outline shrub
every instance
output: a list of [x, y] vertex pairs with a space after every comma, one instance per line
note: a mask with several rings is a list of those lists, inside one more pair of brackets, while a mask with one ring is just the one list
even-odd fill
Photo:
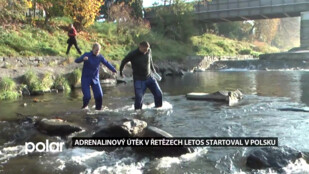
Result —
[[69, 84], [72, 88], [77, 87], [75, 86], [81, 82], [81, 77], [82, 73], [80, 69], [75, 69], [73, 72], [68, 75], [68, 80]]
[[250, 55], [251, 53], [251, 49], [243, 49], [239, 51], [239, 54], [242, 55]]
[[56, 89], [60, 86], [61, 86], [63, 87], [65, 92], [70, 92], [71, 90], [70, 86], [67, 79], [63, 76], [59, 75], [60, 76], [57, 76], [54, 82], [53, 87], [53, 88], [57, 88]]
[[17, 92], [16, 87], [16, 83], [11, 79], [7, 77], [4, 77], [0, 82], [0, 100], [4, 100], [15, 99], [19, 97], [21, 95]]

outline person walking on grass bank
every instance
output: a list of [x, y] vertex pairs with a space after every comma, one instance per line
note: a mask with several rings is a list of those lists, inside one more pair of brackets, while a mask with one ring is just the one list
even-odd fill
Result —
[[96, 107], [95, 109], [97, 110], [101, 110], [102, 108], [103, 96], [103, 92], [100, 84], [99, 75], [100, 63], [102, 63], [110, 70], [114, 73], [117, 73], [116, 69], [100, 54], [101, 47], [99, 43], [95, 43], [93, 46], [92, 50], [93, 51], [84, 53], [83, 55], [75, 60], [76, 63], [79, 63], [84, 62], [83, 67], [81, 81], [82, 90], [83, 94], [83, 104], [82, 109], [88, 109], [88, 105], [91, 98], [90, 89], [90, 85], [91, 87], [94, 95]]
[[140, 43], [138, 48], [130, 52], [122, 61], [120, 67], [120, 76], [124, 77], [123, 76], [122, 72], [124, 67], [126, 63], [130, 61], [132, 65], [135, 95], [135, 105], [134, 103], [135, 110], [140, 109], [142, 109], [143, 99], [146, 89], [149, 88], [154, 97], [155, 103], [155, 107], [162, 107], [162, 92], [155, 78], [153, 77], [156, 72], [153, 63], [152, 58], [152, 54], [149, 43], [145, 41], [144, 41]]
[[68, 55], [70, 51], [70, 49], [72, 46], [73, 44], [80, 55], [81, 54], [82, 54], [77, 44], [77, 42], [76, 38], [77, 32], [74, 26], [72, 25], [74, 24], [70, 24], [70, 28], [68, 32], [69, 40], [68, 38], [67, 43], [68, 45], [66, 54]]

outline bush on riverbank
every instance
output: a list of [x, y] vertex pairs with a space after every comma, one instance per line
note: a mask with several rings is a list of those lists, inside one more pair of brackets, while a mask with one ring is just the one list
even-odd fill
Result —
[[71, 88], [75, 88], [77, 86], [81, 84], [81, 79], [82, 73], [80, 69], [75, 69], [74, 71], [67, 75], [68, 83]]
[[66, 92], [70, 92], [71, 90], [70, 86], [67, 79], [62, 75], [60, 75], [56, 76], [56, 77], [52, 87], [55, 89], [62, 89]]
[[27, 85], [27, 87], [29, 90], [31, 94], [37, 92], [42, 91], [42, 88], [41, 83], [38, 76], [37, 75], [33, 70], [29, 70], [24, 74], [23, 79], [23, 83]]
[[4, 77], [0, 82], [0, 100], [1, 100], [18, 99], [16, 98], [20, 97], [20, 92], [19, 94], [17, 90], [16, 89], [16, 83], [11, 79], [7, 77]]

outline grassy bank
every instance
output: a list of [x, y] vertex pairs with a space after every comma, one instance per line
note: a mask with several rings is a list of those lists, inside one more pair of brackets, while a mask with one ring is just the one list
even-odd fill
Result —
[[256, 57], [260, 54], [265, 53], [279, 52], [280, 50], [278, 48], [272, 47], [262, 42], [257, 42], [251, 43], [234, 40], [219, 36], [218, 36], [211, 34], [204, 34], [200, 36], [195, 36], [191, 38], [192, 42], [194, 46], [194, 50], [195, 54], [200, 55], [215, 55], [219, 56], [232, 55], [252, 55]]
[[[169, 39], [158, 33], [151, 31], [150, 29], [137, 27], [125, 28], [120, 31], [116, 23], [96, 23], [83, 31], [79, 32], [78, 39], [78, 43], [83, 53], [84, 52], [89, 51], [93, 42], [97, 41], [103, 45], [103, 49], [102, 54], [110, 60], [121, 60], [131, 49], [135, 48], [140, 41], [147, 40], [151, 43], [154, 59], [178, 59], [184, 58], [188, 55], [231, 55], [248, 54], [257, 55], [261, 53], [277, 52], [279, 50], [264, 43], [250, 43], [233, 40], [211, 34], [206, 34], [199, 36], [193, 36], [190, 43], [177, 42], [177, 41]], [[48, 55], [53, 56], [65, 56], [67, 45], [67, 33], [66, 29], [71, 20], [61, 18], [59, 19], [55, 19], [51, 25], [47, 27], [35, 27], [28, 25], [22, 25], [7, 27], [6, 28], [0, 27], [0, 56], [10, 56], [14, 57], [21, 56], [44, 56]], [[74, 57], [78, 56], [77, 52], [73, 46], [70, 52], [70, 56]]]

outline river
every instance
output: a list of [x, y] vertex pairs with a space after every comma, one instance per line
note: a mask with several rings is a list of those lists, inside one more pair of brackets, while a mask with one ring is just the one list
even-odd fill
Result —
[[[64, 141], [57, 137], [51, 137], [37, 132], [29, 118], [60, 118], [78, 124], [87, 130], [84, 134], [90, 134], [116, 120], [127, 117], [145, 120], [148, 124], [162, 129], [177, 137], [278, 137], [280, 146], [287, 146], [303, 152], [309, 152], [309, 136], [305, 133], [309, 132], [309, 115], [305, 112], [280, 111], [279, 108], [306, 108], [309, 104], [309, 71], [253, 71], [227, 70], [223, 71], [209, 71], [198, 73], [188, 73], [181, 77], [167, 77], [160, 83], [164, 96], [164, 109], [154, 110], [150, 105], [153, 101], [152, 95], [147, 91], [145, 98], [146, 105], [144, 111], [134, 112], [133, 107], [133, 83], [120, 84], [116, 87], [103, 87], [104, 93], [103, 105], [107, 107], [105, 113], [95, 114], [80, 111], [82, 96], [80, 88], [69, 94], [62, 93], [31, 97], [27, 97], [14, 101], [0, 101], [0, 173], [29, 173], [36, 174], [63, 173], [67, 174], [78, 173], [166, 173], [170, 174], [191, 173], [277, 173], [271, 169], [261, 170], [249, 170], [245, 165], [247, 153], [257, 147], [197, 147], [193, 153], [175, 157], [150, 158], [136, 154], [129, 148], [120, 148], [112, 152], [98, 151], [86, 148], [65, 148], [61, 153], [34, 153], [26, 155], [23, 150], [24, 145], [26, 141], [37, 140]], [[184, 94], [191, 92], [214, 92], [220, 90], [234, 90], [239, 88], [244, 94], [244, 99], [238, 104], [234, 106], [228, 106], [222, 103], [205, 101], [187, 101]], [[309, 165], [301, 160], [284, 167], [283, 171], [287, 173], [309, 173]], [[41, 102], [32, 102], [36, 98]], [[91, 106], [95, 103], [92, 98]]]

